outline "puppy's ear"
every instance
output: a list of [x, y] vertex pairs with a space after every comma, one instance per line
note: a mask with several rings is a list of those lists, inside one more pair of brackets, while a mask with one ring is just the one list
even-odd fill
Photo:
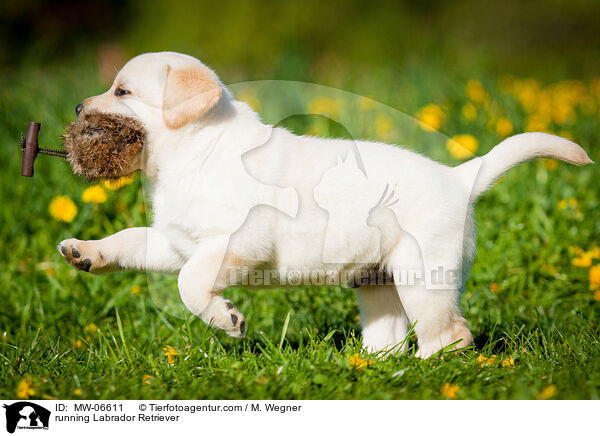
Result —
[[164, 90], [162, 110], [164, 124], [171, 129], [177, 129], [187, 124], [212, 108], [219, 100], [222, 94], [222, 90], [214, 73], [207, 68], [202, 66], [179, 69], [172, 69], [167, 65], [166, 83]]

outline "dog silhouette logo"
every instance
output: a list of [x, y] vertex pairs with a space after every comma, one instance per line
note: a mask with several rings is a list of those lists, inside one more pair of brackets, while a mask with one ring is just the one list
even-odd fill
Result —
[[17, 402], [10, 405], [2, 405], [6, 410], [6, 428], [9, 433], [14, 433], [17, 428], [22, 429], [48, 429], [51, 412], [43, 407], [31, 402], [21, 401], [23, 402]]

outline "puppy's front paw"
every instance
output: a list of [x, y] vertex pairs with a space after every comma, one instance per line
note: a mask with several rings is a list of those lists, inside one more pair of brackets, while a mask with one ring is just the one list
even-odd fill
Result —
[[88, 272], [98, 273], [103, 272], [108, 267], [108, 263], [104, 258], [102, 254], [94, 245], [94, 241], [82, 241], [75, 239], [68, 239], [61, 242], [57, 247], [58, 250], [68, 263], [81, 270]]

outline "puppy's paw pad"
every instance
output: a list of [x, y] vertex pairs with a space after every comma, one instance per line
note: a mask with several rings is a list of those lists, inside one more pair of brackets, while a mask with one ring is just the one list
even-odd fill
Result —
[[74, 239], [69, 239], [61, 242], [57, 247], [59, 252], [67, 262], [76, 268], [83, 271], [90, 272], [101, 267], [103, 259], [101, 254], [96, 251], [85, 246], [85, 242]]
[[225, 307], [229, 315], [230, 320], [231, 324], [231, 327], [226, 329], [226, 333], [232, 337], [241, 338], [245, 336], [246, 330], [246, 322], [244, 317], [230, 301], [225, 302]]

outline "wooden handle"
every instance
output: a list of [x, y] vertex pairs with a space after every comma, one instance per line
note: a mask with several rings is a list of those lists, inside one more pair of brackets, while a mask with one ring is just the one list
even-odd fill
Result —
[[37, 156], [39, 147], [38, 142], [38, 134], [42, 124], [35, 122], [29, 122], [25, 138], [25, 146], [22, 155], [22, 159], [21, 176], [33, 177], [34, 171], [34, 162]]

